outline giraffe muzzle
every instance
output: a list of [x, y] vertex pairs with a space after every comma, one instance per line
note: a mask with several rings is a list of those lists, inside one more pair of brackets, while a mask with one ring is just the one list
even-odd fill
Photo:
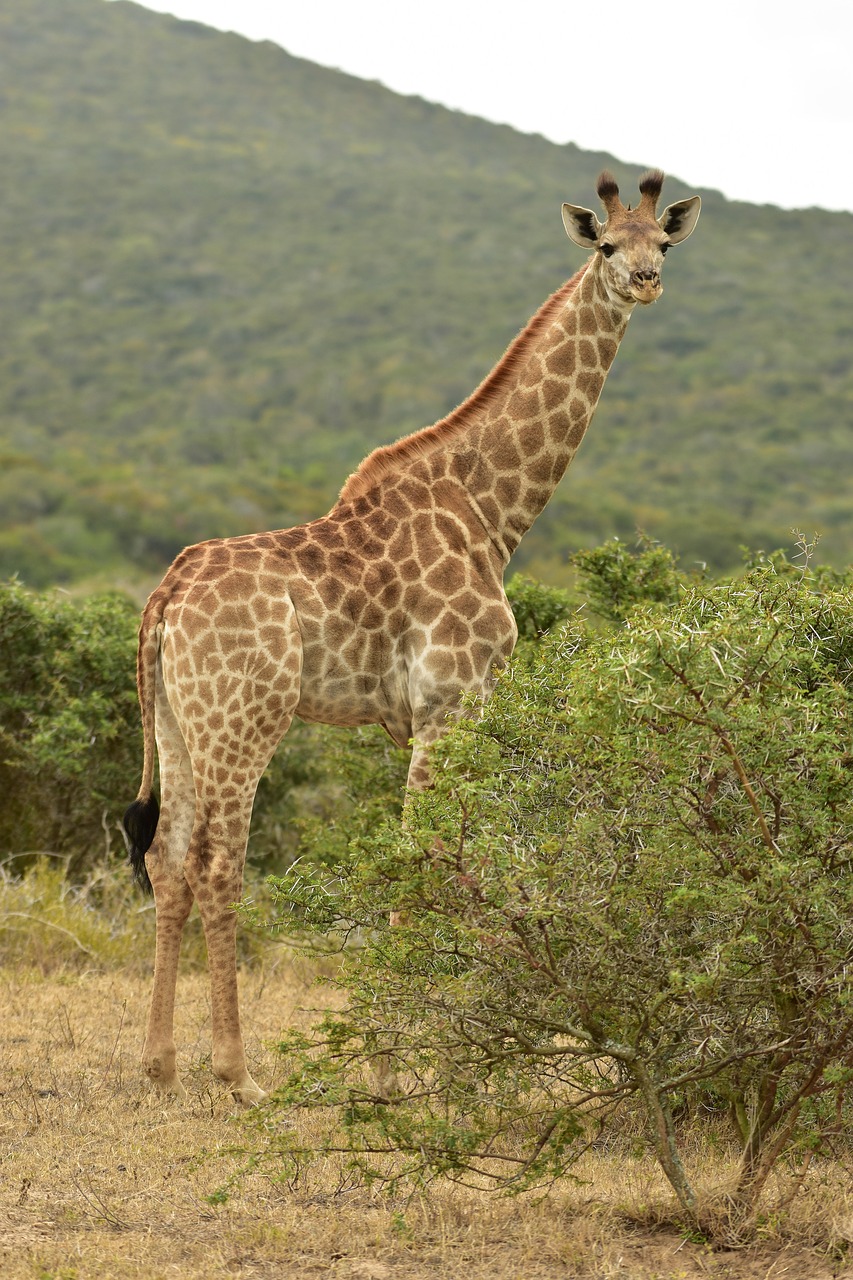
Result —
[[631, 289], [634, 296], [640, 303], [647, 304], [656, 301], [662, 292], [662, 287], [659, 273], [652, 269], [639, 269], [631, 273]]

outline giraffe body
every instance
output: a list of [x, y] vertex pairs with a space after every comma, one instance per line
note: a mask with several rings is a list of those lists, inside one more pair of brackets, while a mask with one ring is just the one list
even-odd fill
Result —
[[[572, 239], [597, 251], [583, 269], [547, 300], [475, 393], [443, 421], [370, 455], [347, 482], [330, 513], [301, 527], [203, 543], [183, 551], [147, 604], [140, 631], [138, 677], [146, 746], [142, 786], [125, 819], [134, 867], [156, 894], [157, 934], [154, 985], [143, 1063], [150, 1078], [163, 1089], [182, 1097], [172, 1027], [180, 937], [194, 899], [199, 905], [208, 947], [212, 989], [213, 1070], [240, 1101], [251, 1104], [264, 1095], [247, 1072], [237, 1002], [234, 901], [239, 900], [252, 805], [257, 784], [293, 717], [345, 726], [380, 723], [399, 746], [414, 742], [407, 786], [417, 789], [429, 783], [428, 748], [442, 733], [466, 692], [485, 699], [518, 634], [501, 582], [509, 557], [552, 494], [582, 440], [634, 306], [658, 297], [663, 246], [687, 238], [698, 216], [698, 197], [670, 206], [658, 220], [654, 213], [663, 175], [652, 173], [643, 178], [638, 210], [622, 207], [613, 179], [603, 174], [598, 188], [609, 217], [602, 225], [591, 211], [565, 204], [563, 220]], [[161, 810], [152, 796], [155, 737], [160, 766]]]

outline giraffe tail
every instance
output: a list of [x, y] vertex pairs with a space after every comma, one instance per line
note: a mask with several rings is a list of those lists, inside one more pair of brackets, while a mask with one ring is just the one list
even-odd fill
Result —
[[142, 719], [144, 750], [142, 782], [136, 799], [125, 811], [123, 825], [127, 841], [129, 862], [136, 882], [143, 891], [149, 894], [153, 891], [145, 863], [145, 854], [153, 842], [159, 819], [159, 804], [153, 792], [153, 781], [155, 750], [154, 723], [154, 702], [155, 670], [159, 652], [162, 614], [162, 604], [156, 592], [148, 602], [141, 624], [137, 657], [137, 680]]
[[142, 891], [150, 895], [153, 891], [145, 863], [145, 854], [152, 842], [155, 835], [159, 817], [159, 805], [156, 797], [153, 793], [146, 798], [135, 800], [127, 809], [123, 817], [123, 824], [128, 846], [128, 857], [134, 879]]

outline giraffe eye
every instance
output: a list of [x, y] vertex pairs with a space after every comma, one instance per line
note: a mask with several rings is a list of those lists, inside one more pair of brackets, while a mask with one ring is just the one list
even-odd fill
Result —
[[615, 253], [615, 245], [608, 243], [602, 243], [599, 247], [601, 252], [606, 258], [610, 258]]
[[669, 243], [663, 243], [659, 247], [661, 254], [665, 256], [670, 246]]

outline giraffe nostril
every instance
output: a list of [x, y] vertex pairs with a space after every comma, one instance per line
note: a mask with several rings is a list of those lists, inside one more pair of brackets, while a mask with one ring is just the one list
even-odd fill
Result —
[[636, 284], [641, 284], [647, 281], [656, 282], [659, 277], [658, 272], [650, 268], [638, 269], [632, 273], [632, 279]]

